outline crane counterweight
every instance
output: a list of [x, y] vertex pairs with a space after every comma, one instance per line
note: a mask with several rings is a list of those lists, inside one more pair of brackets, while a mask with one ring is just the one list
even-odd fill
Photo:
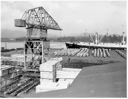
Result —
[[26, 21], [22, 19], [15, 19], [15, 26], [18, 27], [26, 27]]

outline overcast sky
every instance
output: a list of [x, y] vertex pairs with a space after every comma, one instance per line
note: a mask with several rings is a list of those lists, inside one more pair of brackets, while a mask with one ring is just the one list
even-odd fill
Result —
[[123, 31], [127, 32], [126, 31], [126, 1], [101, 1], [53, 1], [55, 2], [49, 1], [40, 1], [36, 2], [36, 0], [34, 2], [32, 1], [15, 1], [11, 2], [7, 1], [2, 1], [1, 4], [1, 29], [2, 37], [12, 37], [10, 38], [16, 37], [25, 36], [26, 32], [25, 28], [19, 28], [14, 26], [14, 19], [21, 18], [25, 10], [29, 9], [34, 7], [43, 6], [50, 15], [56, 20], [59, 25], [63, 30], [64, 31], [57, 31], [49, 30], [48, 33], [49, 36], [57, 35], [58, 36], [79, 35], [83, 35], [84, 32], [95, 33], [95, 32], [99, 32], [101, 34], [105, 34], [108, 30], [109, 32], [109, 34], [122, 34]]

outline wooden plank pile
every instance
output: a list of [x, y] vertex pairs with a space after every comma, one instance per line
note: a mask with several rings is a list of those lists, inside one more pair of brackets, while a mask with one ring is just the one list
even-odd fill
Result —
[[89, 50], [88, 48], [82, 48], [79, 52], [79, 54], [78, 52], [76, 56], [83, 57], [85, 57], [89, 56], [89, 52], [88, 54]]
[[[0, 69], [0, 92], [1, 94], [4, 94], [5, 91], [8, 90], [9, 88], [13, 88], [16, 85], [16, 83], [20, 77], [19, 76], [13, 74], [15, 73], [15, 67], [14, 66], [10, 66], [10, 65], [2, 65], [1, 69]], [[14, 82], [15, 82], [15, 85], [14, 85]], [[14, 76], [13, 75], [14, 75]]]
[[[20, 93], [22, 90], [21, 89], [25, 90], [24, 89], [24, 87], [31, 82], [33, 82], [33, 80], [29, 79], [27, 80], [23, 80], [25, 81], [18, 84], [14, 87], [12, 89], [8, 90], [5, 92], [6, 94], [14, 96], [16, 94]], [[18, 92], [19, 90], [20, 92]]]
[[110, 57], [110, 54], [108, 49], [101, 48], [95, 49], [97, 48], [94, 49], [83, 48], [79, 49], [68, 49], [55, 51], [54, 54], [56, 56], [74, 56], [83, 57], [87, 57], [91, 55], [95, 57], [102, 57], [107, 58], [105, 57]]
[[55, 56], [74, 56], [81, 50], [79, 49], [66, 49], [62, 50], [59, 50], [55, 52], [54, 53]]
[[[11, 61], [24, 62], [24, 55], [22, 54], [12, 54], [11, 57]], [[32, 56], [31, 55], [27, 55], [27, 59], [29, 62], [32, 58]]]
[[[6, 56], [1, 56], [1, 63], [4, 65], [19, 66], [23, 66], [24, 64], [24, 55], [20, 54], [12, 54], [11, 57], [6, 57], [8, 56], [4, 57]], [[32, 59], [31, 55], [28, 55], [27, 60], [27, 61], [31, 61]]]
[[62, 69], [62, 65], [60, 63], [62, 60], [62, 58], [54, 58], [52, 59], [51, 59], [48, 61], [40, 65], [39, 69], [40, 71], [40, 75], [41, 79], [52, 79], [54, 81], [56, 78], [56, 72], [57, 70], [61, 70]]
[[36, 92], [44, 92], [54, 90], [63, 89], [68, 88], [68, 87], [73, 81], [79, 73], [82, 70], [80, 69], [76, 69], [64, 68], [66, 69], [62, 68], [63, 67], [59, 64], [57, 63], [60, 63], [62, 60], [62, 58], [60, 58], [56, 59], [50, 60], [40, 65], [40, 86], [39, 84], [36, 88]]
[[0, 69], [0, 77], [6, 75], [12, 74], [14, 72], [15, 68], [14, 66], [6, 65], [2, 65]]
[[110, 57], [110, 54], [108, 49], [101, 48], [103, 49], [99, 48], [97, 49], [93, 49], [92, 52], [92, 56], [97, 57], [102, 57], [107, 58], [105, 57]]
[[126, 59], [126, 53], [125, 55], [122, 51], [118, 50], [115, 50], [119, 55]]

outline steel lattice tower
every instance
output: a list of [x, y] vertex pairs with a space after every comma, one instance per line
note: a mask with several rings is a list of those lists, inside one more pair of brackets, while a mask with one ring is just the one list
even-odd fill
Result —
[[45, 43], [48, 43], [47, 37], [47, 33], [48, 29], [58, 30], [62, 30], [61, 29], [58, 24], [49, 14], [43, 7], [38, 7], [36, 8], [30, 9], [26, 11], [25, 12], [22, 17], [21, 19], [15, 19], [15, 26], [18, 27], [26, 27], [27, 33], [25, 42], [24, 47], [24, 67], [25, 71], [27, 69], [38, 69], [39, 65], [44, 61], [44, 56], [47, 49], [48, 51], [48, 46], [46, 47], [45, 45], [49, 45]]

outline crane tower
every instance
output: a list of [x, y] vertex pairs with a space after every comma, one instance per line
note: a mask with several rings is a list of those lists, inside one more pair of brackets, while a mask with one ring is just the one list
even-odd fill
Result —
[[57, 30], [61, 30], [61, 29], [58, 24], [50, 15], [43, 7], [38, 7], [36, 8], [30, 9], [26, 11], [25, 12], [22, 17], [21, 19], [15, 19], [15, 26], [18, 27], [25, 27], [27, 31], [26, 40], [25, 39], [24, 50], [24, 69], [34, 69], [38, 68], [39, 64], [41, 64], [44, 60], [44, 56], [45, 52], [48, 48], [49, 47], [44, 45], [47, 43], [49, 43], [47, 39], [47, 33], [48, 29]]

